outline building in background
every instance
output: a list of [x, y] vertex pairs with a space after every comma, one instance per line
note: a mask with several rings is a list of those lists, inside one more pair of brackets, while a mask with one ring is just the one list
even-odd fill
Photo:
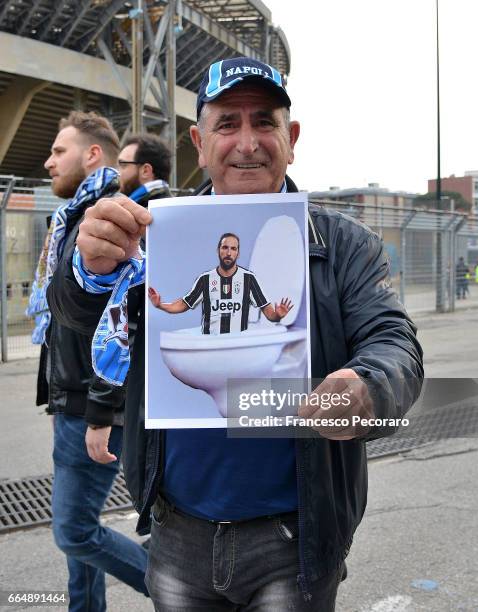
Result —
[[[205, 178], [197, 166], [197, 155], [189, 139], [189, 126], [196, 121], [195, 102], [201, 78], [208, 65], [218, 59], [239, 56], [249, 56], [274, 65], [286, 77], [290, 69], [290, 52], [287, 40], [281, 29], [273, 25], [271, 12], [261, 0], [181, 0], [141, 0], [142, 11], [137, 11], [138, 0], [96, 0], [77, 2], [73, 0], [0, 0], [0, 175], [40, 178], [47, 176], [43, 166], [57, 131], [58, 120], [72, 109], [97, 111], [107, 116], [121, 135], [131, 126], [132, 109], [139, 98], [143, 123], [147, 130], [160, 134], [167, 142], [175, 144], [177, 180], [172, 180], [172, 187], [187, 188], [197, 186]], [[142, 23], [142, 49], [139, 55], [133, 32], [136, 23]], [[135, 86], [132, 78], [141, 74], [141, 87]], [[133, 70], [133, 59], [138, 57], [140, 70]]]
[[[365, 223], [379, 233], [383, 240], [391, 261], [391, 274], [395, 284], [399, 281], [401, 240], [400, 227], [403, 221], [405, 209], [413, 207], [413, 200], [419, 194], [402, 191], [392, 191], [379, 185], [378, 183], [369, 183], [367, 187], [342, 189], [333, 185], [329, 190], [312, 192], [311, 197], [315, 199], [341, 203], [336, 207], [343, 212]], [[410, 237], [408, 247], [417, 261], [424, 262], [428, 257], [430, 236], [421, 232], [414, 232]], [[428, 282], [427, 274], [417, 278], [416, 282]]]
[[[181, 189], [193, 188], [204, 180], [203, 171], [197, 166], [197, 153], [189, 139], [189, 127], [196, 122], [196, 95], [204, 72], [211, 63], [223, 58], [247, 56], [273, 64], [286, 79], [290, 69], [290, 50], [286, 37], [280, 28], [273, 25], [271, 12], [261, 0], [105, 0], [0, 0], [0, 216], [0, 273], [1, 323], [7, 322], [13, 336], [26, 334], [32, 326], [24, 314], [36, 264], [46, 233], [46, 219], [59, 203], [51, 194], [44, 165], [58, 129], [58, 121], [73, 109], [99, 112], [109, 118], [122, 138], [133, 126], [132, 117], [140, 117], [144, 130], [158, 134], [172, 147], [175, 171], [171, 176], [171, 186]], [[2, 358], [6, 359], [7, 349], [2, 335]], [[23, 346], [30, 345], [27, 335]]]
[[401, 191], [391, 191], [385, 187], [380, 187], [379, 183], [369, 183], [367, 187], [341, 189], [340, 187], [332, 186], [326, 191], [314, 191], [312, 196], [323, 199], [345, 202], [352, 202], [380, 207], [381, 206], [391, 206], [401, 208], [406, 208], [412, 206], [413, 200], [418, 194]]
[[[476, 215], [478, 214], [478, 171], [466, 171], [464, 176], [456, 176], [453, 174], [448, 177], [441, 178], [441, 188], [442, 192], [455, 192], [461, 194], [463, 198], [471, 207], [471, 212]], [[428, 193], [436, 193], [436, 179], [428, 179]]]

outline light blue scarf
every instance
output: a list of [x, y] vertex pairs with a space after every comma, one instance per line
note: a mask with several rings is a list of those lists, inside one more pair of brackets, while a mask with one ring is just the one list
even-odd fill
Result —
[[115, 169], [103, 166], [87, 177], [79, 186], [74, 197], [65, 204], [58, 207], [53, 215], [37, 267], [28, 306], [26, 312], [27, 316], [35, 317], [35, 327], [32, 333], [32, 343], [41, 345], [45, 340], [45, 334], [51, 320], [51, 315], [46, 298], [47, 290], [63, 252], [66, 236], [66, 230], [68, 221], [72, 216], [82, 212], [88, 205], [103, 196], [114, 192], [119, 189], [118, 173]]
[[[95, 373], [112, 385], [122, 386], [126, 378], [130, 362], [130, 355], [128, 339], [128, 292], [130, 288], [145, 282], [145, 264], [144, 253], [140, 248], [138, 258], [133, 258], [119, 265], [115, 271], [107, 275], [98, 275], [90, 272], [83, 267], [81, 256], [76, 247], [72, 261], [73, 269], [77, 281], [88, 293], [102, 294], [112, 292], [95, 332], [92, 343], [92, 363]], [[143, 185], [133, 192], [129, 197], [138, 202], [147, 194], [159, 189], [169, 191], [169, 185], [160, 179]]]

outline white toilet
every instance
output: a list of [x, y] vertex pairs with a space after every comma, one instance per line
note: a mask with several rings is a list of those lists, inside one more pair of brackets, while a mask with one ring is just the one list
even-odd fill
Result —
[[251, 308], [248, 329], [241, 332], [216, 335], [202, 334], [200, 327], [160, 333], [160, 347], [163, 359], [173, 376], [191, 387], [204, 390], [215, 400], [219, 412], [223, 417], [227, 417], [227, 379], [282, 378], [302, 378], [307, 376], [307, 333], [305, 327], [293, 326], [298, 314], [305, 288], [305, 259], [302, 235], [296, 221], [291, 217], [282, 215], [269, 219], [263, 226], [256, 240], [250, 262], [245, 267], [254, 272], [264, 293], [272, 303], [278, 303], [283, 296], [290, 298], [294, 307], [280, 323], [270, 323], [259, 309]]

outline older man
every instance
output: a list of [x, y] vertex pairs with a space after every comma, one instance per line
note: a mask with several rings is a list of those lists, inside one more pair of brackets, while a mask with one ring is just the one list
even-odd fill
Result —
[[[125, 444], [135, 465], [126, 465], [130, 488], [141, 514], [138, 527], [145, 528], [153, 504], [152, 533], [147, 583], [157, 610], [257, 610], [274, 612], [289, 610], [334, 610], [338, 584], [344, 575], [344, 561], [366, 505], [367, 483], [365, 439], [391, 434], [393, 429], [351, 426], [341, 430], [321, 428], [321, 436], [313, 439], [229, 439], [223, 429], [150, 431], [139, 445], [133, 440], [129, 427]], [[342, 214], [311, 206], [309, 217], [312, 375], [316, 378], [327, 377], [318, 389], [342, 389], [356, 383], [350, 407], [332, 407], [328, 414], [389, 417], [403, 415], [419, 394], [423, 369], [414, 328], [388, 284], [388, 261], [378, 236]], [[275, 68], [248, 58], [236, 58], [213, 63], [203, 78], [197, 101], [198, 123], [190, 129], [201, 167], [208, 170], [210, 179], [196, 191], [197, 195], [277, 192], [298, 190], [285, 171], [293, 159], [300, 124], [289, 119], [290, 100]], [[148, 212], [126, 199], [104, 199], [88, 211], [77, 242], [82, 258], [80, 269], [95, 274], [98, 287], [122, 271], [126, 260], [136, 254], [138, 241], [151, 218]], [[86, 332], [95, 328], [108, 296], [81, 294], [70, 268], [64, 266], [49, 290], [51, 308], [68, 325], [82, 325]], [[137, 334], [128, 381], [127, 403], [144, 402], [144, 335]], [[310, 407], [299, 411], [308, 415]]]

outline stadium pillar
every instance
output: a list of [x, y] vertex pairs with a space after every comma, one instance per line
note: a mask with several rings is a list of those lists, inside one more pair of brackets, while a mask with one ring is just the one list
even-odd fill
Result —
[[9, 148], [34, 96], [40, 91], [50, 84], [48, 81], [42, 81], [28, 77], [17, 76], [6, 90], [0, 97], [0, 134], [2, 135], [0, 141], [0, 164], [2, 163]]

